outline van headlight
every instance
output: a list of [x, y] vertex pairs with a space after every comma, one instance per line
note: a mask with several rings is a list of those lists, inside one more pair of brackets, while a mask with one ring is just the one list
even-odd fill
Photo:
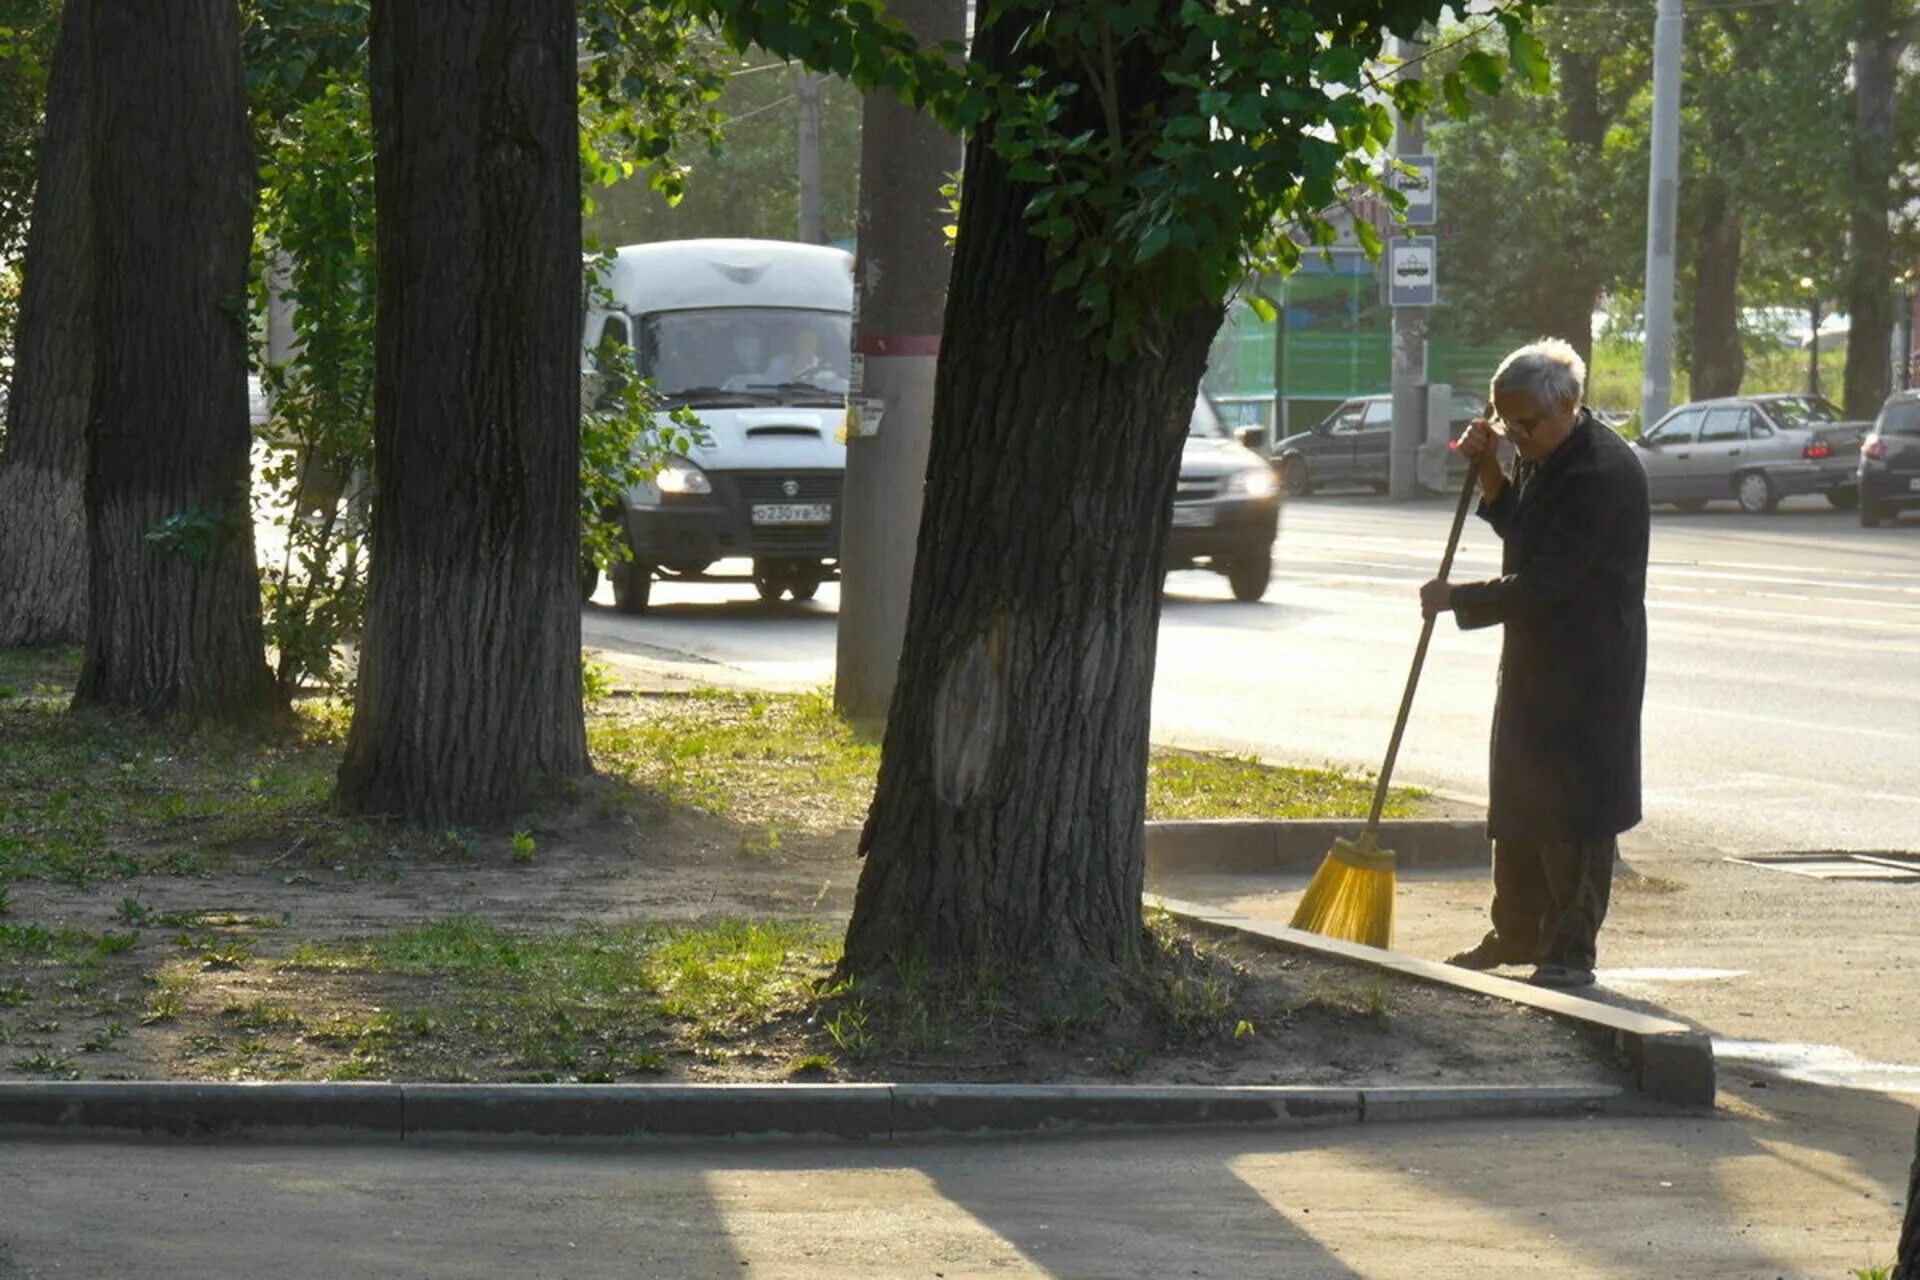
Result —
[[1263, 466], [1230, 473], [1224, 486], [1224, 494], [1249, 498], [1266, 498], [1275, 496], [1278, 491], [1278, 478], [1270, 467]]
[[653, 478], [653, 484], [662, 495], [706, 495], [712, 492], [711, 481], [705, 472], [688, 460], [676, 457], [669, 460]]

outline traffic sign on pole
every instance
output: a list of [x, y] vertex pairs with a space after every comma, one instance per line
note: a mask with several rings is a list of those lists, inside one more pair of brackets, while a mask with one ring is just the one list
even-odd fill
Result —
[[1387, 244], [1389, 304], [1396, 308], [1428, 308], [1436, 304], [1436, 239], [1430, 235], [1395, 238]]
[[1412, 174], [1396, 170], [1393, 174], [1394, 185], [1406, 198], [1405, 222], [1412, 226], [1433, 226], [1437, 219], [1437, 163], [1433, 155], [1411, 155], [1395, 158], [1412, 170]]

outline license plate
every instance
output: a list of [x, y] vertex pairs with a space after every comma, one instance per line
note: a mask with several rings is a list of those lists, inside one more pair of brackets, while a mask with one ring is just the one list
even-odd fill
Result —
[[1215, 522], [1215, 512], [1211, 506], [1176, 506], [1173, 510], [1172, 523], [1174, 527], [1211, 527]]
[[778, 525], [819, 525], [830, 524], [832, 519], [832, 505], [828, 503], [809, 504], [755, 504], [751, 510], [751, 521], [755, 526]]

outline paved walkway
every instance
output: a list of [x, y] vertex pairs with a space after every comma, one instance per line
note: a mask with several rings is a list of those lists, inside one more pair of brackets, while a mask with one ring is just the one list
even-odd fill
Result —
[[51, 1142], [0, 1143], [0, 1277], [499, 1277], [1257, 1277], [1594, 1277], [1845, 1277], [1849, 1268], [1891, 1260], [1915, 1112], [1910, 1100], [1731, 1077], [1723, 1112], [1708, 1117], [1439, 1124], [1284, 1133], [1217, 1132], [927, 1144], [565, 1150]]

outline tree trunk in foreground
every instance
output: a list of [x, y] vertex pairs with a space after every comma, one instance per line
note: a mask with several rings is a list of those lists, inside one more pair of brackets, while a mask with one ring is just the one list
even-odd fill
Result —
[[368, 602], [356, 711], [339, 782], [339, 801], [348, 810], [436, 822], [504, 817], [548, 784], [588, 772], [580, 682], [578, 350], [582, 283], [573, 0], [375, 0], [372, 22], [379, 290], [375, 378], [376, 492]]
[[[866, 860], [844, 954], [849, 974], [879, 975], [904, 958], [962, 970], [1018, 970], [1057, 985], [1104, 979], [1139, 956], [1148, 729], [1163, 549], [1185, 431], [1220, 307], [1202, 307], [1162, 318], [1159, 353], [1111, 364], [1076, 337], [1071, 294], [1053, 294], [1044, 249], [1021, 220], [1030, 193], [976, 137], [968, 143], [960, 226], [944, 324], [924, 506], [899, 677], [887, 724], [878, 788], [860, 844]], [[991, 24], [982, 5], [976, 54], [1002, 70], [1022, 65], [1011, 15]], [[1154, 92], [1154, 68], [1122, 62], [1125, 101], [1147, 102]]]
[[45, 135], [39, 157], [32, 218], [26, 249], [15, 363], [0, 470], [0, 648], [77, 644], [84, 638], [87, 612], [86, 435], [92, 391], [93, 226], [89, 189], [90, 1], [67, 0], [47, 90]]
[[277, 701], [264, 660], [251, 520], [246, 305], [253, 188], [237, 9], [232, 0], [96, 0], [93, 17], [92, 163], [99, 274], [94, 312], [95, 398], [89, 438], [90, 623], [76, 701], [190, 720], [251, 720], [271, 713]]
[[1689, 368], [1689, 398], [1698, 400], [1738, 394], [1744, 374], [1744, 354], [1739, 327], [1739, 278], [1742, 248], [1742, 228], [1739, 210], [1722, 180], [1710, 176], [1703, 199], [1702, 219], [1695, 251], [1692, 357]]
[[1870, 419], [1877, 414], [1890, 388], [1890, 347], [1893, 323], [1893, 249], [1890, 222], [1894, 201], [1896, 74], [1907, 40], [1892, 0], [1859, 0], [1853, 67], [1856, 112], [1852, 144], [1852, 196], [1849, 229], [1847, 304], [1849, 323], [1843, 406], [1849, 418]]

